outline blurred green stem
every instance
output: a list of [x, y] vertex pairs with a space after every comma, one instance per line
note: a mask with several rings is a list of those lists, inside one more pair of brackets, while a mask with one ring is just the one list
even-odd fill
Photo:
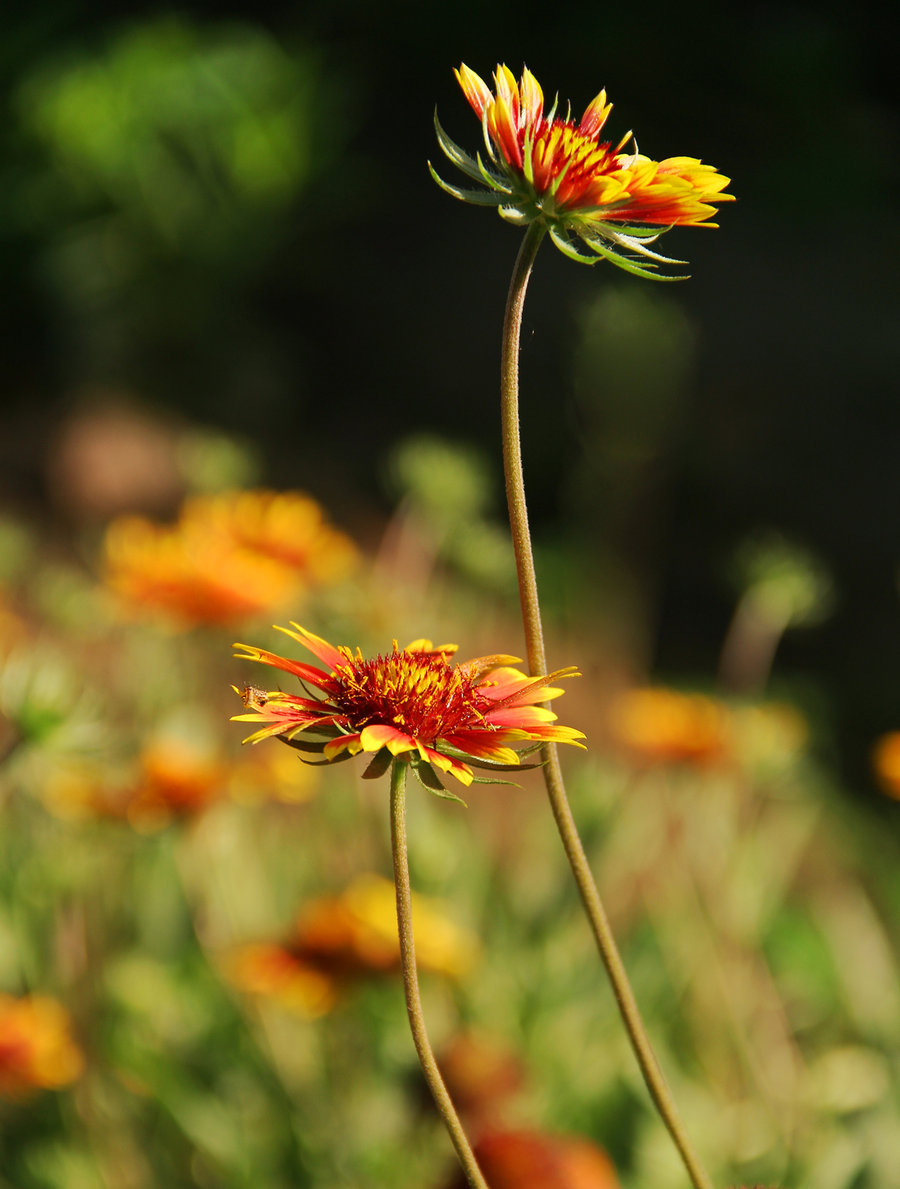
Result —
[[[712, 1184], [691, 1145], [648, 1038], [569, 805], [555, 743], [544, 746], [544, 776], [554, 818], [633, 1049], [653, 1102], [677, 1147], [694, 1189], [712, 1189]], [[525, 494], [519, 424], [518, 364], [523, 306], [533, 264], [545, 230], [539, 220], [530, 225], [522, 243], [511, 278], [504, 320], [501, 362], [501, 405], [504, 472], [512, 538], [514, 547], [529, 669], [533, 675], [548, 673]]]
[[437, 1065], [427, 1033], [421, 1001], [416, 967], [405, 814], [405, 788], [408, 764], [395, 758], [391, 768], [391, 839], [402, 972], [408, 1017], [419, 1061], [436, 1106], [442, 1117], [470, 1186], [474, 1189], [488, 1189], [460, 1120]]

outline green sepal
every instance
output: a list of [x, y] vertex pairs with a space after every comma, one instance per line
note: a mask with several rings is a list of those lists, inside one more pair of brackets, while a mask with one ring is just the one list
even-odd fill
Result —
[[514, 192], [514, 188], [503, 178], [491, 172], [481, 159], [481, 154], [476, 155], [476, 163], [478, 167], [480, 179], [497, 192], [511, 196]]
[[377, 779], [385, 775], [389, 768], [393, 758], [390, 752], [385, 748], [381, 748], [373, 757], [362, 774], [362, 779]]
[[656, 266], [652, 264], [642, 266], [613, 250], [592, 242], [590, 245], [598, 254], [625, 271], [648, 280], [663, 281], [672, 281], [685, 279], [681, 277], [667, 275], [652, 271]]
[[466, 758], [470, 766], [479, 768], [484, 771], [502, 771], [519, 772], [534, 769], [543, 766], [543, 761], [537, 763], [525, 764], [506, 764], [484, 760], [480, 761], [474, 760], [470, 757]]
[[464, 202], [488, 206], [497, 206], [503, 199], [488, 191], [465, 189], [451, 185], [443, 180], [436, 172], [429, 161], [428, 164], [429, 173], [438, 186], [452, 196]]
[[288, 738], [282, 735], [277, 737], [286, 745], [300, 751], [312, 753], [322, 754], [326, 745], [326, 741], [316, 742], [311, 741], [300, 738]]
[[519, 784], [510, 780], [498, 779], [493, 779], [486, 777], [473, 776], [473, 783], [481, 785], [504, 785], [509, 787], [522, 788]]
[[[674, 282], [688, 279], [687, 275], [680, 276], [664, 274], [654, 271], [657, 265], [651, 264], [643, 266], [596, 240], [591, 239], [585, 241], [591, 249], [618, 267], [631, 274], [645, 279], [662, 282]], [[681, 263], [660, 257], [656, 254], [647, 252], [646, 254], [667, 263]]]
[[529, 215], [527, 211], [523, 211], [520, 207], [513, 205], [508, 205], [498, 204], [498, 212], [501, 218], [513, 225], [522, 227], [526, 226], [535, 221], [535, 217]]
[[455, 794], [449, 791], [442, 783], [430, 764], [421, 760], [411, 760], [410, 765], [415, 776], [423, 787], [434, 795], [443, 799], [457, 802], [467, 808], [467, 803]]
[[443, 129], [435, 110], [434, 122], [435, 130], [439, 145], [447, 158], [458, 168], [473, 180], [479, 180], [480, 174], [477, 162], [451, 139]]
[[302, 755], [298, 756], [301, 762], [309, 766], [331, 766], [339, 763], [346, 762], [354, 758], [356, 758], [346, 751], [338, 754], [334, 759], [314, 760], [305, 759]]
[[553, 242], [560, 251], [569, 258], [579, 263], [590, 265], [595, 265], [597, 261], [596, 257], [590, 257], [580, 252], [560, 233], [556, 227], [550, 227], [550, 235]]
[[663, 227], [654, 228], [646, 225], [617, 225], [617, 231], [622, 234], [637, 239], [642, 239], [652, 242], [673, 229], [674, 223]]
[[[621, 232], [617, 231], [602, 238], [607, 238], [618, 246], [622, 246], [647, 258], [662, 263], [682, 266], [688, 263], [685, 261], [666, 257], [659, 253], [652, 251], [637, 239]], [[588, 234], [587, 240], [588, 244], [593, 237]]]

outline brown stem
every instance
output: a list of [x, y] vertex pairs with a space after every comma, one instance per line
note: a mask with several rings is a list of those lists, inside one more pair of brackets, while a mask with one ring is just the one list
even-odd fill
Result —
[[[654, 1054], [569, 806], [555, 743], [544, 746], [544, 776], [551, 807], [568, 860], [636, 1058], [653, 1101], [676, 1146], [694, 1189], [712, 1189], [712, 1184], [691, 1145], [673, 1099]], [[528, 663], [532, 675], [548, 673], [525, 494], [519, 426], [518, 364], [523, 306], [530, 274], [545, 229], [540, 222], [531, 223], [522, 243], [511, 278], [504, 320], [501, 361], [501, 412], [505, 483], [516, 563]]]
[[416, 965], [405, 815], [405, 789], [408, 763], [395, 759], [391, 769], [391, 831], [393, 866], [402, 971], [407, 1011], [412, 1035], [422, 1070], [436, 1106], [442, 1117], [471, 1189], [489, 1189], [479, 1168], [473, 1151], [439, 1070], [427, 1033], [421, 1001]]

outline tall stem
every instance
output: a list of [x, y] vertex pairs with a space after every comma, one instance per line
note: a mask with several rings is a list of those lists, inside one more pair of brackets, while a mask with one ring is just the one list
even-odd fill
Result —
[[[712, 1189], [712, 1184], [691, 1145], [669, 1089], [654, 1054], [572, 815], [564, 784], [555, 743], [545, 746], [543, 771], [551, 807], [568, 860], [636, 1058], [653, 1101], [678, 1150], [694, 1189]], [[532, 675], [548, 673], [543, 638], [543, 630], [525, 495], [519, 423], [518, 362], [524, 301], [531, 270], [546, 228], [536, 221], [530, 225], [522, 243], [511, 278], [504, 320], [501, 362], [501, 412], [505, 483], [517, 571], [528, 662]]]
[[408, 1018], [419, 1061], [436, 1106], [442, 1117], [470, 1186], [474, 1189], [489, 1189], [479, 1168], [473, 1151], [439, 1070], [427, 1033], [419, 989], [415, 953], [405, 814], [405, 792], [407, 763], [394, 759], [391, 770], [391, 839], [402, 972]]

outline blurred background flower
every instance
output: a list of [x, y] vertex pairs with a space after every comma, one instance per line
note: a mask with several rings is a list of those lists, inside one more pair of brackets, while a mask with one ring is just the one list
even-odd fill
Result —
[[346, 579], [358, 559], [350, 538], [328, 525], [320, 505], [301, 493], [242, 491], [193, 498], [183, 505], [175, 526], [160, 526], [138, 517], [123, 517], [111, 522], [105, 537], [106, 579], [112, 590], [136, 613], [163, 611], [180, 624], [234, 624], [287, 605], [298, 607], [309, 588]]
[[84, 1057], [71, 1035], [71, 1022], [65, 1008], [54, 999], [39, 995], [19, 997], [0, 995], [0, 1097], [16, 1098], [43, 1089], [56, 1089], [74, 1082], [84, 1070]]
[[[255, 943], [241, 947], [225, 958], [226, 975], [237, 988], [251, 994], [271, 996], [288, 1007], [314, 1017], [334, 1007], [343, 989], [361, 978], [400, 973], [400, 957], [396, 923], [394, 883], [373, 875], [359, 875], [340, 896], [320, 898], [303, 907], [297, 919], [293, 934], [281, 944]], [[459, 979], [472, 971], [479, 949], [476, 938], [454, 923], [443, 907], [425, 897], [413, 895], [413, 923], [415, 930], [418, 969]]]

